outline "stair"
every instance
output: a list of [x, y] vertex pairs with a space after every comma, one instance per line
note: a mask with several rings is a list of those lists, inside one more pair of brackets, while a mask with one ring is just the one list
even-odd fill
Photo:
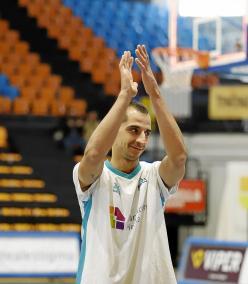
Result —
[[0, 223], [7, 223], [11, 224], [16, 223], [45, 224], [45, 223], [56, 224], [76, 224], [80, 225], [82, 221], [76, 194], [73, 183], [72, 176], [72, 172], [74, 165], [73, 158], [62, 149], [58, 148], [52, 137], [53, 129], [48, 123], [42, 127], [35, 127], [35, 123], [19, 123], [21, 124], [9, 125], [7, 127], [12, 149], [17, 151], [23, 156], [21, 164], [31, 166], [34, 172], [27, 177], [20, 175], [0, 175], [0, 179], [7, 178], [20, 179], [24, 178], [33, 179], [39, 179], [45, 182], [45, 188], [7, 188], [9, 189], [2, 188], [0, 192], [11, 193], [19, 193], [40, 194], [45, 193], [57, 197], [56, 203], [36, 202], [6, 202], [0, 201], [1, 211], [3, 207], [8, 208], [12, 207], [23, 209], [27, 208], [31, 210], [35, 208], [48, 209], [62, 208], [69, 211], [69, 216], [35, 216], [31, 215], [23, 216], [8, 216], [0, 215]]

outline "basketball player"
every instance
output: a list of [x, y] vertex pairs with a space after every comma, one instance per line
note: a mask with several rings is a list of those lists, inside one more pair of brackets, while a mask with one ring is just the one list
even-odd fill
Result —
[[[82, 159], [75, 167], [73, 171], [73, 178], [83, 219], [82, 228], [82, 244], [76, 284], [175, 284], [176, 280], [171, 260], [164, 217], [164, 206], [170, 195], [176, 191], [178, 182], [182, 179], [185, 170], [186, 152], [181, 132], [160, 94], [158, 85], [151, 70], [148, 56], [145, 46], [138, 45], [136, 51], [136, 62], [141, 70], [143, 83], [153, 105], [161, 136], [167, 155], [162, 160], [152, 163], [140, 162], [139, 157], [146, 148], [151, 131], [151, 121], [147, 110], [143, 105], [131, 102], [137, 93], [137, 83], [133, 81], [131, 70], [132, 70], [133, 60], [129, 51], [123, 53], [119, 66], [121, 77], [121, 89], [116, 101], [108, 113], [95, 130], [89, 140]], [[110, 161], [106, 160], [106, 155], [112, 147], [112, 156]]]

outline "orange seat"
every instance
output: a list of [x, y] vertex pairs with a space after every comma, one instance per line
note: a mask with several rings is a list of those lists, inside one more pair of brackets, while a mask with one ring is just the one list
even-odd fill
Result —
[[49, 6], [50, 9], [57, 9], [57, 10], [61, 7], [62, 3], [61, 5], [61, 0], [52, 0], [54, 1], [49, 0], [45, 0], [46, 5]]
[[39, 98], [44, 100], [48, 102], [49, 102], [55, 99], [56, 91], [57, 90], [50, 87], [44, 87], [40, 89], [39, 94]]
[[[60, 8], [57, 12], [56, 10], [56, 15], [53, 16], [55, 16], [54, 19], [54, 25], [64, 30], [65, 30], [66, 27], [69, 27], [70, 18], [68, 19], [69, 18], [65, 18], [59, 14], [60, 12]], [[73, 32], [72, 30], [71, 32]]]
[[12, 53], [7, 54], [6, 58], [6, 62], [8, 62], [10, 64], [15, 64], [17, 66], [22, 63], [23, 59], [22, 56], [19, 55], [19, 54], [11, 52]]
[[85, 100], [79, 99], [75, 99], [68, 103], [68, 115], [77, 117], [81, 117], [85, 115], [86, 114], [87, 104]]
[[115, 81], [114, 81], [110, 80], [112, 81], [107, 81], [104, 85], [104, 91], [106, 95], [115, 96], [117, 96], [119, 94], [120, 88], [120, 83]]
[[0, 55], [0, 69], [1, 71], [1, 66], [5, 64], [4, 63], [5, 57]]
[[47, 5], [47, 1], [45, 0], [35, 0], [35, 2], [37, 5], [41, 5], [46, 6]]
[[24, 86], [26, 87], [22, 87], [21, 90], [21, 97], [31, 101], [35, 99], [37, 96], [38, 92], [38, 88], [37, 88], [30, 86]]
[[93, 38], [93, 32], [91, 28], [87, 27], [82, 27], [79, 32], [79, 37], [85, 39], [85, 40], [89, 39], [88, 40]]
[[60, 100], [55, 100], [51, 102], [51, 110], [50, 112], [52, 116], [64, 116], [66, 113], [66, 106], [65, 102], [64, 102]]
[[51, 22], [52, 22], [52, 20], [50, 16], [46, 14], [40, 14], [37, 18], [37, 22], [39, 27], [43, 28], [47, 28], [49, 27]]
[[83, 23], [81, 18], [79, 17], [73, 16], [75, 17], [71, 17], [69, 21], [68, 26], [69, 26], [71, 30], [75, 31], [76, 29], [76, 31], [82, 28], [83, 27]]
[[90, 46], [89, 46], [86, 51], [85, 53], [85, 57], [89, 57], [95, 60], [99, 61], [99, 59], [101, 59], [102, 52], [101, 48]]
[[101, 50], [102, 49], [105, 47], [105, 42], [103, 38], [101, 37], [93, 37], [91, 41], [91, 47], [94, 48]]
[[46, 81], [45, 84], [46, 87], [50, 87], [56, 90], [58, 90], [60, 86], [62, 81], [62, 77], [59, 75], [55, 75], [53, 74], [49, 76]]
[[32, 86], [36, 88], [36, 89], [38, 88], [42, 88], [40, 87], [44, 84], [45, 80], [45, 79], [39, 75], [35, 74], [33, 74], [28, 77], [26, 82], [27, 86]]
[[48, 35], [51, 39], [52, 38], [56, 39], [62, 35], [63, 35], [64, 31], [63, 28], [60, 27], [56, 25], [50, 25], [48, 28]]
[[1, 41], [0, 42], [0, 53], [3, 54], [8, 55], [10, 52], [11, 48], [11, 44], [9, 42]]
[[38, 65], [34, 68], [34, 74], [36, 74], [44, 78], [47, 77], [48, 77], [48, 74], [49, 76], [51, 72], [51, 68], [50, 65], [45, 63], [42, 63]]
[[16, 98], [13, 103], [13, 113], [17, 115], [27, 115], [29, 112], [30, 108], [30, 104], [29, 100], [28, 100], [24, 98]]
[[110, 75], [111, 80], [116, 82], [120, 82], [120, 75], [119, 66], [118, 68], [114, 67], [111, 72]]
[[31, 53], [33, 52], [29, 53], [25, 56], [24, 55], [23, 60], [26, 64], [27, 63], [31, 66], [35, 67], [36, 66], [40, 63], [40, 58], [39, 54], [35, 53]]
[[16, 73], [16, 66], [13, 64], [3, 64], [2, 66], [1, 64], [0, 71], [1, 72], [9, 76], [11, 76]]
[[71, 40], [68, 36], [64, 35], [61, 35], [58, 39], [58, 46], [62, 49], [68, 49], [71, 45]]
[[11, 43], [11, 45], [15, 44], [19, 41], [20, 37], [20, 35], [18, 31], [11, 30], [6, 32], [3, 35], [3, 39], [6, 43], [7, 42]]
[[81, 46], [72, 46], [71, 48], [70, 46], [69, 53], [69, 57], [71, 60], [80, 61], [82, 59], [83, 55], [83, 50]]
[[30, 0], [19, 0], [18, 3], [21, 7], [25, 7], [29, 4]]
[[7, 97], [0, 96], [0, 114], [9, 114], [11, 111], [11, 100]]
[[0, 20], [0, 33], [1, 35], [6, 33], [9, 29], [9, 25], [8, 21], [1, 19]]
[[29, 3], [28, 4], [28, 12], [29, 16], [34, 17], [36, 17], [40, 15], [41, 13], [42, 15], [43, 5], [40, 4], [36, 2], [31, 2]]
[[87, 56], [89, 57], [83, 57], [80, 61], [80, 70], [83, 72], [87, 73], [91, 73], [92, 70], [96, 62], [96, 59], [93, 57]]
[[64, 86], [59, 89], [58, 95], [59, 99], [65, 103], [67, 103], [73, 100], [74, 98], [74, 90], [70, 87], [66, 87]]
[[16, 43], [14, 46], [13, 44], [13, 48], [14, 52], [16, 52], [20, 54], [25, 55], [29, 52], [29, 47], [28, 43], [24, 42], [20, 42]]
[[31, 73], [33, 73], [34, 68], [33, 67], [33, 66], [27, 63], [22, 63], [18, 65], [16, 69], [16, 73], [24, 77], [28, 77]]
[[44, 116], [48, 115], [49, 110], [49, 106], [48, 102], [42, 99], [38, 99], [33, 102], [32, 101], [31, 108], [31, 112], [33, 115], [40, 116]]
[[108, 71], [106, 70], [104, 65], [99, 65], [95, 66], [92, 70], [92, 78], [93, 82], [98, 83], [96, 84], [101, 84], [105, 83], [107, 79]]
[[7, 147], [8, 143], [8, 133], [6, 128], [2, 126], [0, 126], [0, 148], [4, 148]]
[[22, 75], [18, 74], [14, 74], [10, 76], [9, 75], [9, 79], [11, 83], [12, 84], [18, 87], [18, 88], [22, 88], [25, 85], [26, 81], [25, 77]]
[[104, 48], [103, 53], [104, 54], [102, 54], [104, 58], [106, 58], [110, 60], [115, 59], [117, 56], [115, 50], [111, 49], [113, 48], [106, 48], [108, 47]]
[[141, 80], [141, 76], [140, 72], [137, 71], [133, 69], [132, 72], [133, 80], [136, 82], [140, 82]]
[[[72, 16], [72, 12], [70, 8], [63, 6], [60, 2], [60, 6], [58, 10], [58, 17], [62, 17], [61, 18], [66, 20], [69, 21], [69, 20]], [[57, 5], [56, 1], [51, 1], [52, 5], [50, 6], [54, 5]]]

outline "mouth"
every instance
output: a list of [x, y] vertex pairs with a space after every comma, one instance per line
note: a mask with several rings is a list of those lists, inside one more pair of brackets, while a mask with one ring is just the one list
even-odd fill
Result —
[[143, 148], [136, 147], [134, 146], [130, 146], [131, 148], [136, 150], [137, 151], [143, 151], [145, 149]]

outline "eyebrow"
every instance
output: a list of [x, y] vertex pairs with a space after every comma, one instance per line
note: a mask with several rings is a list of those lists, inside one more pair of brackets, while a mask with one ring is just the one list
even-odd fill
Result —
[[[128, 128], [132, 128], [141, 129], [141, 127], [137, 125], [130, 125], [126, 127]], [[146, 128], [145, 131], [149, 131], [147, 132], [151, 133], [151, 129], [150, 128]]]

